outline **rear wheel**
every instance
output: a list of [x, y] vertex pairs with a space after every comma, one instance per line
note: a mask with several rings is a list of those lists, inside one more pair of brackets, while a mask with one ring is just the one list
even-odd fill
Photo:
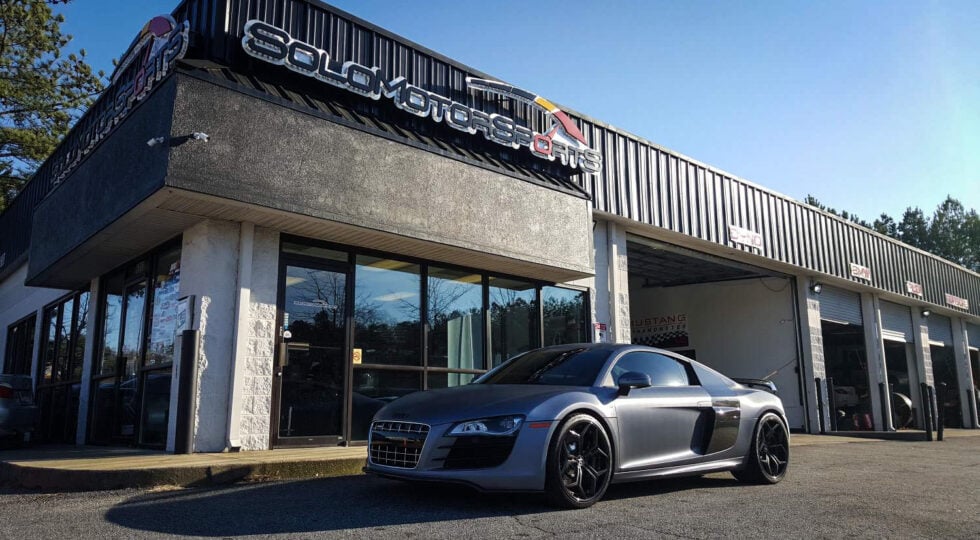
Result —
[[758, 422], [756, 426], [744, 469], [732, 471], [733, 476], [742, 482], [758, 484], [774, 484], [782, 480], [785, 476], [788, 468], [789, 458], [789, 442], [788, 431], [782, 419], [776, 413], [766, 413]]
[[612, 476], [613, 464], [612, 452], [609, 437], [605, 429], [597, 419], [587, 414], [577, 414], [567, 419], [553, 436], [548, 455], [546, 477], [546, 492], [549, 502], [557, 506], [568, 508], [586, 508], [601, 499], [609, 485]]

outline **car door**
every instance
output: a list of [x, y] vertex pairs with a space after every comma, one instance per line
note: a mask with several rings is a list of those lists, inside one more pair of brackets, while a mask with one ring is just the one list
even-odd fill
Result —
[[619, 469], [624, 471], [645, 469], [696, 461], [704, 455], [701, 450], [710, 418], [711, 399], [707, 391], [700, 386], [692, 370], [683, 361], [650, 351], [632, 351], [617, 360], [610, 372], [613, 385], [624, 372], [640, 372], [650, 376], [652, 386], [645, 388], [632, 388], [628, 394], [619, 396], [615, 402], [620, 434]]

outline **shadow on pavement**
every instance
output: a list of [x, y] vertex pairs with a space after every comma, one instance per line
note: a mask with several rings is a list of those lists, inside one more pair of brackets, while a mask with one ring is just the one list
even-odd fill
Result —
[[[543, 496], [532, 494], [484, 494], [463, 486], [403, 483], [364, 476], [358, 476], [205, 489], [191, 489], [143, 494], [121, 503], [105, 514], [109, 522], [136, 530], [177, 535], [220, 536], [311, 533], [353, 529], [375, 529], [399, 525], [542, 513], [556, 510], [546, 505]], [[605, 497], [609, 500], [663, 494], [687, 489], [731, 486], [735, 480], [714, 478], [655, 481], [611, 486]]]

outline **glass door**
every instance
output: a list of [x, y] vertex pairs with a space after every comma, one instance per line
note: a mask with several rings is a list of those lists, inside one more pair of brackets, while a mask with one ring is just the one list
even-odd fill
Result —
[[347, 358], [347, 298], [348, 268], [344, 265], [319, 261], [285, 260], [280, 275], [280, 291], [281, 341], [274, 380], [273, 441], [274, 446], [296, 446], [338, 444], [345, 441], [346, 418]]

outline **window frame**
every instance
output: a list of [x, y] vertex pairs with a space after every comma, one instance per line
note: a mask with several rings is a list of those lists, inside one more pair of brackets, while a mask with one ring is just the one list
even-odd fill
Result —
[[[37, 312], [35, 311], [8, 325], [7, 330], [2, 370], [2, 374], [26, 375], [31, 376], [33, 372], [33, 363], [37, 346]], [[23, 367], [18, 371], [12, 371], [13, 358], [19, 351], [15, 350], [18, 344], [27, 346], [28, 353], [25, 366], [22, 358], [18, 360], [16, 367]], [[27, 331], [28, 338], [18, 338], [16, 345], [11, 338], [13, 333], [21, 326]]]

